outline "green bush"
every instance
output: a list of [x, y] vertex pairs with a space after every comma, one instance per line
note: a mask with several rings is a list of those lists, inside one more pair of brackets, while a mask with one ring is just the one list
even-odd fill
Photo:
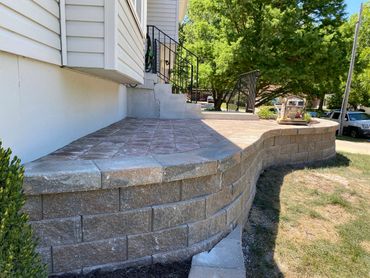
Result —
[[11, 158], [11, 150], [3, 148], [0, 140], [0, 278], [25, 277], [46, 277], [45, 267], [41, 262], [40, 258], [36, 251], [36, 244], [33, 240], [31, 226], [27, 223], [28, 217], [26, 214], [22, 213], [21, 209], [25, 203], [25, 197], [22, 191], [23, 178], [24, 170], [20, 163], [20, 161], [17, 157]]
[[272, 106], [264, 106], [260, 107], [258, 112], [257, 113], [258, 117], [262, 119], [275, 119], [277, 118], [277, 114], [274, 110], [274, 107]]

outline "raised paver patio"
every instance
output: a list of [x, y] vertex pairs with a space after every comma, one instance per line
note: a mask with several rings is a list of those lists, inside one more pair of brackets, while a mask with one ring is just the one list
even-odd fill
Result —
[[39, 251], [49, 268], [49, 273], [88, 272], [98, 268], [113, 269], [136, 265], [185, 259], [197, 253], [210, 249], [234, 227], [238, 224], [243, 224], [246, 219], [255, 194], [255, 186], [260, 173], [266, 167], [277, 164], [312, 162], [329, 158], [335, 155], [335, 137], [336, 123], [324, 120], [309, 126], [282, 126], [273, 121], [208, 120], [148, 120], [126, 119], [82, 138], [51, 154], [25, 165], [24, 191], [27, 196], [25, 211], [29, 214], [32, 226], [39, 239]]
[[[240, 148], [244, 148], [250, 144], [254, 143], [261, 135], [267, 131], [275, 129], [291, 129], [292, 126], [285, 126], [279, 125], [274, 121], [268, 121], [262, 120], [258, 121], [222, 120], [164, 120], [142, 119], [125, 119], [79, 139], [64, 147], [38, 160], [38, 161], [65, 160], [88, 160], [135, 157], [142, 156], [150, 156], [158, 154], [164, 154], [183, 153], [213, 146], [220, 143], [228, 143]], [[312, 127], [321, 127], [321, 125], [312, 125]], [[295, 127], [305, 129], [306, 127]]]

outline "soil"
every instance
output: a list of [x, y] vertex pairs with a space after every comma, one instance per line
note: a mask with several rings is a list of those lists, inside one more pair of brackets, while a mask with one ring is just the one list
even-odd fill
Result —
[[189, 274], [191, 266], [191, 260], [182, 262], [177, 262], [170, 264], [156, 264], [148, 266], [136, 267], [132, 267], [124, 269], [112, 271], [113, 272], [103, 272], [99, 270], [84, 275], [80, 274], [68, 274], [60, 276], [53, 276], [49, 278], [63, 278], [187, 278]]

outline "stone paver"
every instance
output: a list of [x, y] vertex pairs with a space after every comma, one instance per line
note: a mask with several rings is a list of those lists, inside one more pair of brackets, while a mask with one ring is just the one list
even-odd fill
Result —
[[[230, 153], [235, 153], [235, 149], [244, 148], [253, 143], [265, 132], [274, 129], [281, 129], [281, 134], [285, 134], [284, 130], [291, 132], [292, 126], [282, 126], [273, 121], [259, 120], [249, 121], [208, 119], [200, 120], [167, 120], [145, 119], [135, 119], [129, 118], [115, 123], [109, 126], [81, 138], [58, 150], [38, 160], [38, 161], [83, 160], [91, 160], [118, 159], [132, 157], [164, 155], [189, 152], [204, 149], [212, 156], [220, 155], [220, 153], [212, 150], [212, 146], [217, 150], [224, 152], [230, 150]], [[306, 127], [295, 127], [299, 129], [299, 133], [304, 133]], [[219, 144], [226, 144], [221, 150]], [[297, 130], [293, 131], [297, 134]]]

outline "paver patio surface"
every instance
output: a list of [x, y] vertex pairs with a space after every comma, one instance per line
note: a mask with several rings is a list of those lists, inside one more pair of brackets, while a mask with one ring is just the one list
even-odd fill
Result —
[[290, 126], [279, 126], [275, 121], [257, 120], [250, 120], [246, 121], [240, 120], [172, 120], [138, 119], [128, 118], [115, 123], [79, 139], [56, 151], [40, 159], [41, 161], [58, 160], [88, 160], [148, 156], [159, 154], [168, 154], [188, 152], [203, 148], [210, 147], [224, 141], [231, 143], [239, 148], [243, 148], [254, 142], [266, 131], [276, 128], [284, 129]]

